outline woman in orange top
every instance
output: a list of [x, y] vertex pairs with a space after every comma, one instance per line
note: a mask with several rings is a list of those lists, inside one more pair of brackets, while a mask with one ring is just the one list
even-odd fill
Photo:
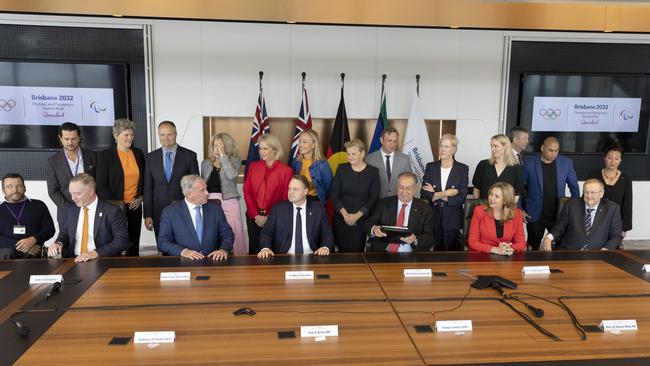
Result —
[[491, 186], [488, 192], [488, 200], [482, 205], [475, 207], [471, 221], [468, 239], [470, 250], [509, 256], [516, 252], [522, 252], [526, 250], [526, 241], [524, 232], [522, 211], [516, 207], [514, 188], [509, 183], [497, 182]]
[[135, 126], [133, 122], [127, 119], [117, 119], [114, 124], [112, 131], [117, 145], [99, 153], [96, 171], [96, 183], [97, 195], [101, 199], [115, 203], [124, 203], [126, 210], [126, 215], [130, 245], [126, 252], [127, 256], [139, 256], [139, 247], [142, 219], [142, 204], [143, 176], [145, 164], [144, 154], [141, 150], [132, 146]]

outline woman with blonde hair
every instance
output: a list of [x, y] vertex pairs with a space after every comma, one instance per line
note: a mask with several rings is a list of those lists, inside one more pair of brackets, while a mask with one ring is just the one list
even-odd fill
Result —
[[492, 136], [490, 142], [491, 154], [490, 158], [480, 161], [476, 168], [472, 181], [473, 187], [473, 194], [475, 198], [487, 199], [488, 195], [488, 188], [497, 182], [505, 182], [510, 184], [514, 189], [517, 201], [523, 190], [523, 175], [521, 167], [516, 157], [513, 152], [509, 138], [502, 134]]
[[301, 175], [306, 177], [309, 184], [309, 189], [307, 198], [325, 204], [329, 195], [333, 176], [331, 169], [322, 152], [318, 134], [314, 130], [308, 129], [300, 133], [299, 138], [298, 153], [292, 164], [292, 168], [297, 175]]
[[523, 212], [516, 205], [514, 190], [510, 184], [503, 182], [497, 182], [490, 187], [487, 201], [482, 205], [475, 207], [470, 225], [468, 240], [469, 250], [509, 256], [517, 252], [522, 252], [526, 250], [526, 242], [523, 224]]
[[239, 198], [241, 198], [237, 190], [236, 180], [239, 174], [241, 163], [240, 153], [233, 138], [227, 133], [219, 133], [212, 136], [210, 140], [210, 147], [209, 158], [202, 161], [201, 166], [201, 177], [206, 181], [209, 194], [208, 200], [219, 200], [228, 223], [232, 229], [234, 234], [233, 250], [235, 255], [244, 255], [248, 253], [248, 249], [244, 237]]
[[259, 140], [258, 144], [260, 160], [249, 163], [243, 186], [243, 191], [247, 209], [246, 213], [249, 244], [249, 254], [256, 255], [259, 251], [259, 235], [269, 215], [274, 204], [287, 199], [288, 195], [288, 186], [293, 174], [292, 168], [279, 161], [283, 152], [279, 139], [271, 134], [264, 134]]

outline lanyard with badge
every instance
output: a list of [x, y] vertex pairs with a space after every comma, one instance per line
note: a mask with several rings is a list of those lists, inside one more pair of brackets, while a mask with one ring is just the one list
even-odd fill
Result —
[[20, 224], [20, 220], [23, 214], [27, 201], [27, 199], [25, 199], [21, 208], [20, 212], [17, 217], [14, 212], [10, 209], [8, 203], [7, 205], [5, 201], [5, 206], [7, 209], [16, 220], [17, 224], [13, 226], [13, 234], [16, 235], [22, 235], [26, 234], [26, 228], [25, 226]]
[[[81, 151], [78, 151], [77, 155], [77, 159], [74, 171], [73, 172], [71, 166], [70, 168], [71, 172], [73, 177], [74, 177], [78, 174], [81, 158]], [[64, 153], [65, 155], [65, 150]], [[66, 157], [67, 159], [67, 156]]]

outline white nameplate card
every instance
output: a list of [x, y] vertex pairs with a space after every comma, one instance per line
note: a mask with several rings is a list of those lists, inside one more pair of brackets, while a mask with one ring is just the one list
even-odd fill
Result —
[[455, 320], [453, 321], [438, 321], [435, 323], [436, 331], [441, 332], [457, 332], [472, 331], [472, 320]]
[[638, 328], [636, 320], [604, 320], [600, 323], [599, 327], [605, 331], [634, 331], [638, 330]]
[[523, 274], [528, 275], [551, 274], [549, 266], [524, 266], [522, 270]]
[[161, 272], [160, 275], [160, 281], [189, 281], [191, 278], [191, 272]]
[[432, 277], [432, 271], [429, 267], [429, 269], [404, 269], [403, 273], [405, 278], [421, 278]]
[[322, 326], [301, 326], [301, 338], [310, 337], [338, 337], [338, 325], [324, 325]]
[[147, 344], [164, 343], [174, 343], [175, 339], [175, 331], [157, 331], [155, 332], [134, 332], [134, 343], [143, 343]]
[[645, 264], [643, 267], [643, 271], [648, 272], [650, 272], [650, 264]]
[[285, 280], [313, 280], [314, 278], [314, 271], [286, 271], [285, 274]]
[[64, 281], [62, 275], [31, 275], [29, 281], [29, 285], [36, 284], [51, 284], [56, 282], [60, 282]]

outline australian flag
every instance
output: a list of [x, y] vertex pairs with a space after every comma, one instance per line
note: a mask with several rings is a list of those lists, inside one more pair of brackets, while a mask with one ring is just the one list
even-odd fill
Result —
[[245, 174], [246, 174], [250, 163], [257, 161], [260, 159], [258, 148], [260, 137], [265, 134], [270, 133], [270, 129], [267, 112], [263, 92], [260, 90], [254, 117], [251, 135], [245, 169]]

